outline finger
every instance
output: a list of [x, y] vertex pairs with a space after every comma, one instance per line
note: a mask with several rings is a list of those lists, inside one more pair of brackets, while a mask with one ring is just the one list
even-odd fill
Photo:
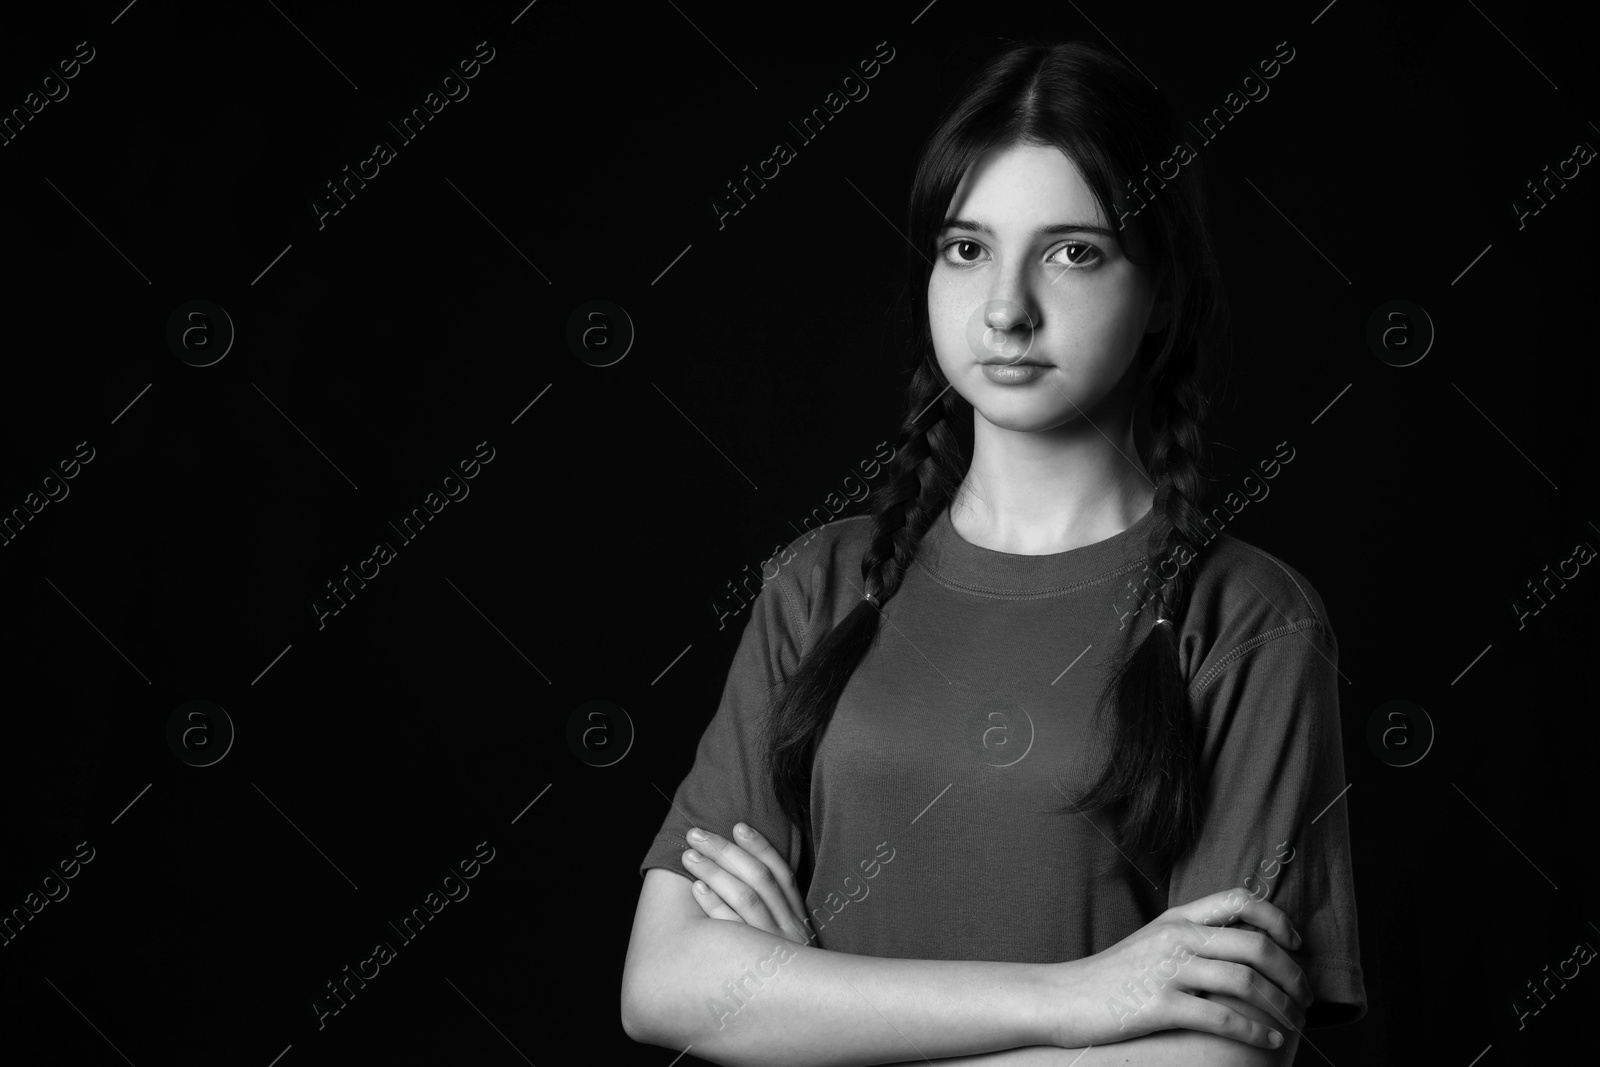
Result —
[[1252, 898], [1240, 909], [1238, 917], [1265, 932], [1285, 949], [1298, 950], [1303, 946], [1303, 939], [1291, 922], [1288, 915], [1276, 905], [1264, 900], [1256, 900]]
[[692, 896], [708, 917], [743, 923], [742, 919], [735, 910], [728, 905], [703, 880], [697, 879], [693, 881]]
[[1283, 989], [1248, 965], [1234, 962], [1197, 956], [1180, 971], [1180, 987], [1183, 991], [1225, 995], [1251, 1005], [1270, 1020], [1282, 1021], [1297, 1018], [1303, 1011], [1302, 1007]]
[[1193, 922], [1213, 926], [1225, 926], [1242, 921], [1250, 924], [1266, 932], [1285, 949], [1299, 949], [1303, 942], [1282, 909], [1264, 900], [1257, 900], [1241, 887], [1209, 895], [1170, 910]]
[[735, 824], [735, 837], [744, 849], [769, 868], [796, 916], [803, 921], [807, 918], [807, 912], [795, 876], [782, 855], [767, 839], [747, 823]]
[[[1271, 1009], [1271, 1016], [1276, 1022], [1288, 1027], [1288, 1030], [1297, 1033], [1302, 1032], [1307, 1015], [1307, 1009], [1294, 1000], [1289, 998], [1286, 1008], [1281, 1009], [1275, 1008]], [[1275, 989], [1278, 988], [1270, 982], [1266, 984]], [[1266, 991], [1258, 989], [1264, 996]], [[1253, 979], [1258, 986], [1260, 982]]]
[[716, 834], [702, 829], [706, 840], [692, 844], [706, 859], [693, 869], [695, 874], [706, 881], [751, 925], [789, 939], [804, 942], [807, 937], [806, 931], [800, 926], [770, 869], [734, 843]]
[[693, 848], [682, 853], [681, 862], [692, 878], [703, 881], [734, 914], [741, 922], [766, 932], [786, 936], [753, 889]]
[[[1277, 989], [1286, 993], [1303, 1008], [1308, 1008], [1316, 1000], [1309, 979], [1302, 968], [1285, 950], [1262, 931], [1249, 931], [1228, 927], [1206, 929], [1200, 932], [1202, 943], [1193, 949], [1198, 956], [1243, 965], [1253, 969]], [[1240, 996], [1234, 989], [1220, 990]]]
[[[1293, 1021], [1293, 1029], [1298, 1030], [1302, 1024], [1305, 1011], [1297, 998], [1293, 1002], [1293, 1010], [1289, 1011], [1289, 1016]], [[1246, 922], [1237, 922], [1228, 929], [1259, 933], [1271, 937], [1270, 933]], [[1314, 990], [1309, 983], [1308, 975], [1307, 994], [1314, 998]], [[1290, 958], [1298, 964], [1298, 959], [1291, 953]], [[1297, 1012], [1300, 1018], [1295, 1018]]]
[[[1178, 1027], [1214, 1034], [1260, 1048], [1271, 1049], [1281, 1047], [1283, 1039], [1281, 1032], [1274, 1027], [1250, 1018], [1237, 1010], [1217, 1001], [1185, 994], [1178, 994], [1172, 1002], [1171, 1013]], [[1276, 1043], [1272, 1039], [1275, 1032], [1279, 1036]]]
[[1220, 1003], [1239, 1012], [1245, 1016], [1279, 1031], [1285, 1040], [1279, 1051], [1289, 1053], [1292, 1061], [1294, 1052], [1298, 1051], [1299, 1039], [1303, 1034], [1303, 1021], [1298, 1020], [1287, 1026], [1281, 1018], [1263, 1013], [1256, 1005], [1224, 994], [1216, 994], [1206, 998]]
[[807, 944], [813, 939], [806, 920], [806, 912], [793, 875], [781, 854], [759, 834], [747, 837], [735, 831], [738, 843], [709, 833], [703, 847], [711, 851], [712, 858], [746, 885], [755, 890], [778, 925], [778, 932], [796, 943]]

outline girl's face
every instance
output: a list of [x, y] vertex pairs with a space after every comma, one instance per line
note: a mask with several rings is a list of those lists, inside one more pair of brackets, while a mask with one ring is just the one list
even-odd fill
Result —
[[954, 389], [994, 426], [1025, 432], [1045, 431], [1093, 416], [1098, 405], [1113, 392], [1133, 362], [1142, 336], [1166, 323], [1147, 273], [1127, 259], [1112, 221], [1103, 216], [1076, 166], [1055, 147], [1019, 145], [989, 153], [971, 166], [951, 200], [928, 288], [930, 324], [938, 364]]

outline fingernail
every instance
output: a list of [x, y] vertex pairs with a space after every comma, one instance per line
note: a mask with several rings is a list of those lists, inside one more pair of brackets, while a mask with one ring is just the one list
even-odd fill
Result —
[[683, 854], [684, 858], [690, 862], [699, 862], [702, 858], [694, 849], [688, 849]]
[[1303, 945], [1303, 939], [1298, 930], [1291, 927], [1291, 931], [1293, 935], [1294, 947], [1297, 949]]
[[747, 826], [742, 823], [735, 824], [735, 832], [740, 836], [745, 837], [749, 837], [751, 832]]
[[1272, 1029], [1269, 1033], [1269, 1044], [1274, 1048], [1282, 1046], [1283, 1041], [1283, 1037], [1281, 1033]]
[[704, 843], [706, 840], [706, 836], [702, 831], [697, 828], [692, 828], [687, 835], [688, 839], [697, 843]]
[[703, 881], [697, 880], [692, 884], [696, 893], [704, 894], [708, 892], [708, 886]]

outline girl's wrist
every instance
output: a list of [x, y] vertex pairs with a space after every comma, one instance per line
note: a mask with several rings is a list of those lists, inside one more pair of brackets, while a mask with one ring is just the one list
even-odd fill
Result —
[[1070, 996], [1075, 976], [1074, 961], [1038, 965], [1030, 1003], [1028, 1025], [1023, 1037], [1028, 1045], [1053, 1045], [1059, 1047], [1070, 1047], [1062, 1042], [1070, 1039], [1065, 1027], [1062, 1006]]
[[1093, 1036], [1094, 1027], [1088, 1013], [1097, 1009], [1086, 987], [1084, 959], [1040, 965], [1033, 1010], [1033, 1024], [1028, 1035], [1033, 1045], [1047, 1045], [1065, 1049], [1082, 1049], [1096, 1042]]

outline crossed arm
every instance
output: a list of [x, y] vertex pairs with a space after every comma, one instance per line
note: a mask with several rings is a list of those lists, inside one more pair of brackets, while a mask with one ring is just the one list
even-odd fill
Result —
[[[696, 887], [664, 871], [647, 871], [623, 982], [623, 1025], [633, 1039], [689, 1051], [712, 1062], [829, 1065], [939, 1062], [942, 1066], [1093, 1067], [1098, 1064], [1291, 1065], [1311, 992], [1303, 972], [1285, 951], [1300, 941], [1279, 909], [1234, 890], [1175, 908], [1112, 948], [1085, 960], [1051, 965], [882, 959], [815, 949], [796, 882], [779, 853], [753, 831], [735, 841], [712, 834], [682, 861]], [[1115, 1021], [1106, 1007], [1110, 995], [1122, 995], [1120, 977], [1150, 972], [1152, 963], [1171, 964], [1172, 978], [1127, 1018]], [[725, 972], [732, 980], [716, 988], [700, 976]]]

